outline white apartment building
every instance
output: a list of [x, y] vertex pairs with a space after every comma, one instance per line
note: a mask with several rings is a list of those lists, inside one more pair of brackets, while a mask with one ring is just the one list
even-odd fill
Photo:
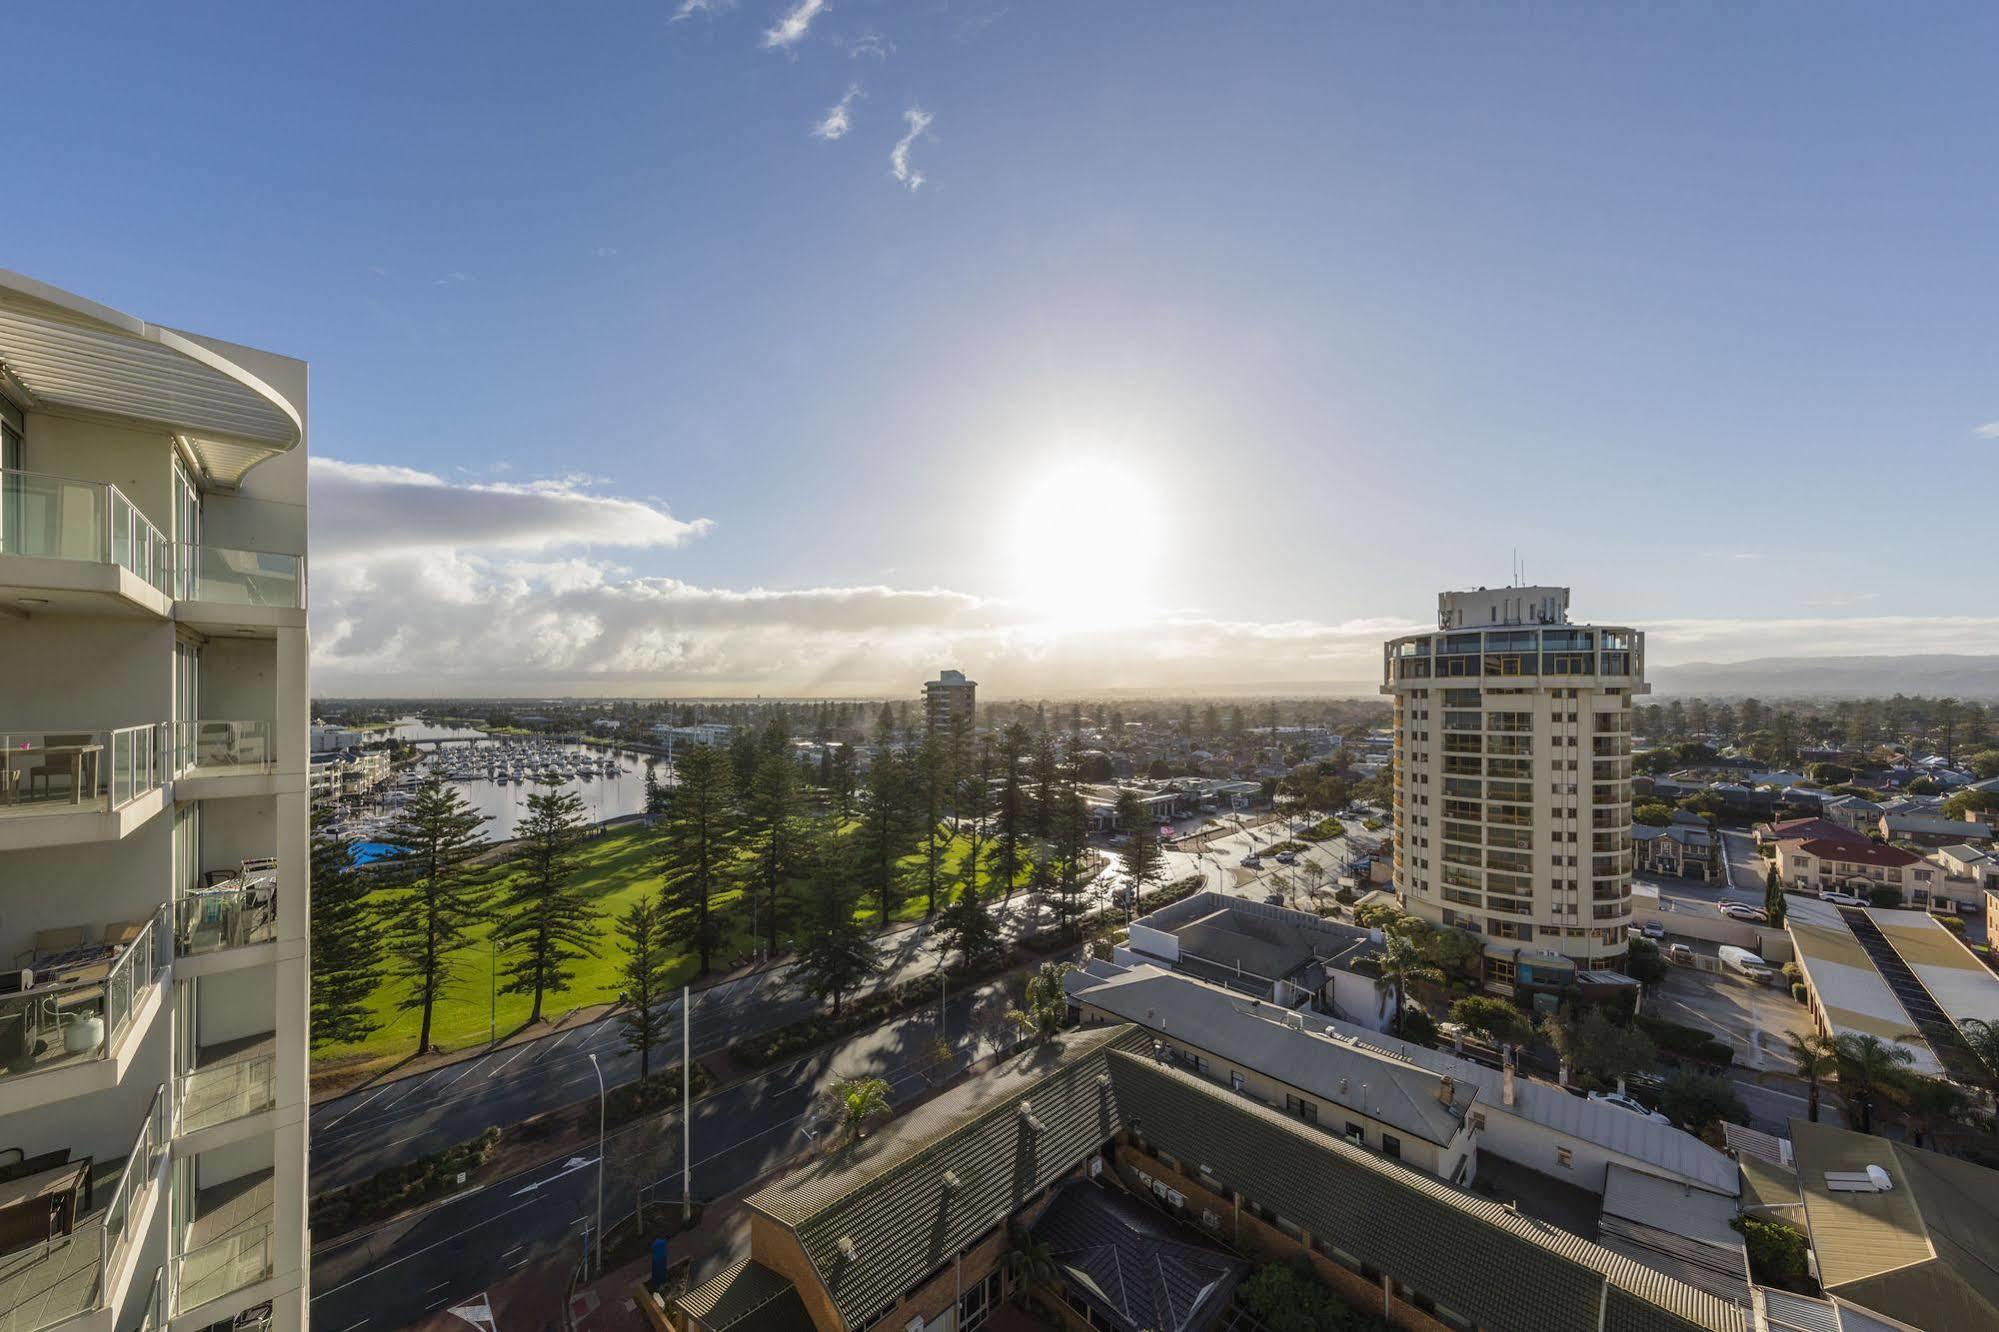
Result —
[[1406, 909], [1436, 923], [1469, 929], [1484, 938], [1487, 983], [1498, 991], [1549, 992], [1567, 987], [1582, 972], [1621, 968], [1631, 916], [1632, 700], [1644, 691], [1642, 635], [1627, 628], [1570, 624], [1567, 587], [1511, 587], [1439, 594], [1438, 631], [1388, 641], [1382, 692], [1394, 697], [1394, 877]]
[[307, 637], [305, 602], [307, 368], [302, 362], [149, 323], [0, 270], [0, 826], [0, 1326], [12, 1332], [303, 1326], [308, 1295], [306, 1128], [308, 1000]]

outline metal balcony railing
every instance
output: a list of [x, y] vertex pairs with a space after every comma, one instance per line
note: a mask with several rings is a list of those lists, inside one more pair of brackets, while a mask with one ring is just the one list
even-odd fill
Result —
[[246, 874], [233, 880], [189, 891], [174, 903], [174, 943], [176, 955], [185, 957], [270, 942], [277, 937], [277, 896], [275, 871]]
[[175, 723], [175, 772], [182, 773], [192, 771], [254, 768], [268, 768], [275, 763], [275, 725], [268, 721], [203, 721]]
[[97, 943], [82, 943], [83, 927], [43, 932], [34, 947], [16, 956], [30, 982], [25, 988], [0, 996], [0, 1081], [108, 1056], [116, 1047], [148, 990], [162, 981], [169, 958], [165, 906], [143, 921], [105, 927]]
[[71, 811], [88, 805], [100, 811], [119, 808], [163, 784], [167, 730], [166, 724], [144, 724], [115, 729], [77, 732], [16, 731], [0, 733], [0, 814], [25, 811], [32, 806], [51, 812]]
[[0, 554], [120, 565], [165, 595], [173, 595], [173, 565], [171, 543], [115, 485], [9, 469], [0, 472]]
[[182, 544], [179, 548], [179, 597], [186, 600], [229, 605], [303, 609], [305, 584], [303, 556], [229, 548], [207, 544]]

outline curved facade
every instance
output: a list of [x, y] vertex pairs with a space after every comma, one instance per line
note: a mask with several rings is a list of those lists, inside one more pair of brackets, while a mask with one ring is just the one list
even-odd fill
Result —
[[1565, 588], [1508, 588], [1441, 595], [1438, 630], [1386, 642], [1382, 692], [1394, 697], [1394, 881], [1408, 911], [1437, 923], [1472, 930], [1486, 940], [1486, 979], [1497, 988], [1559, 988], [1566, 972], [1621, 967], [1631, 915], [1632, 700], [1643, 692], [1643, 635], [1629, 628], [1569, 623]]

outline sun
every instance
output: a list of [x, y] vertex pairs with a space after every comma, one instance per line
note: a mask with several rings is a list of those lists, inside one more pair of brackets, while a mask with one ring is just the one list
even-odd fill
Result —
[[1158, 611], [1166, 522], [1160, 498], [1141, 473], [1103, 458], [1082, 457], [1059, 462], [1029, 481], [1018, 501], [1012, 540], [1015, 597], [1037, 622], [1048, 628], [1069, 630], [1118, 628], [1142, 621]]

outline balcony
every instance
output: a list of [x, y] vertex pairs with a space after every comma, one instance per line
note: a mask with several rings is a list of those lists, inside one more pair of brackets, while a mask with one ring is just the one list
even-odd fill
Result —
[[178, 1078], [177, 1111], [180, 1134], [190, 1134], [261, 1113], [275, 1105], [275, 1035], [269, 1033], [200, 1050], [196, 1067]]
[[0, 733], [0, 819], [47, 813], [111, 812], [128, 804], [163, 784], [166, 730], [163, 724], [144, 724], [105, 731]]
[[158, 1194], [173, 1128], [165, 1086], [157, 1090], [133, 1146], [114, 1177], [88, 1158], [72, 1163], [66, 1149], [0, 1167], [0, 1197], [16, 1200], [0, 1211], [0, 1246], [12, 1250], [0, 1258], [0, 1328], [8, 1332], [35, 1332], [112, 1306], [116, 1293], [105, 1289], [106, 1275], [117, 1271], [130, 1246], [143, 1242], [144, 1209]]
[[[60, 562], [51, 568], [16, 567], [1, 576], [9, 587], [36, 588], [68, 594], [122, 595], [162, 612], [173, 591], [172, 545], [116, 486], [12, 469], [0, 472], [0, 556]], [[103, 577], [92, 576], [87, 566], [103, 572]]]
[[271, 771], [276, 762], [275, 725], [268, 721], [203, 721], [177, 723], [175, 727], [175, 771], [177, 776], [218, 777], [262, 775]]
[[115, 1052], [151, 989], [159, 983], [169, 962], [164, 906], [148, 919], [104, 926], [95, 943], [85, 943], [86, 925], [39, 932], [32, 947], [15, 956], [27, 987], [0, 997], [0, 1086], [28, 1076], [104, 1060]]
[[176, 1317], [269, 1278], [272, 1273], [272, 1228], [274, 1209], [272, 1171], [264, 1169], [200, 1191], [194, 1203], [194, 1218], [188, 1223], [180, 1256], [175, 1260], [174, 1305]]
[[280, 610], [303, 610], [305, 597], [304, 560], [296, 555], [182, 543], [179, 547], [179, 576], [177, 594], [181, 599], [220, 606], [256, 607]]
[[277, 938], [277, 886], [274, 860], [246, 862], [242, 874], [207, 887], [190, 891], [174, 903], [174, 948], [177, 957], [187, 958], [272, 942]]

